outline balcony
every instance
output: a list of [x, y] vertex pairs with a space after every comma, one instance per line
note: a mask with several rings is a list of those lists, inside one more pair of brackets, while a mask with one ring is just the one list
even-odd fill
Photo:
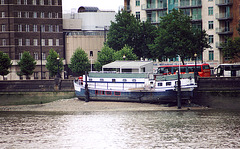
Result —
[[233, 14], [231, 13], [216, 13], [216, 19], [220, 21], [223, 20], [232, 20], [233, 18]]
[[201, 0], [194, 0], [196, 1], [192, 1], [190, 4], [190, 1], [182, 1], [180, 2], [180, 6], [178, 8], [182, 9], [187, 8], [197, 8], [202, 7], [202, 4]]
[[150, 10], [163, 10], [167, 9], [167, 3], [164, 3], [160, 4], [142, 4], [141, 7], [142, 10], [147, 10], [145, 11]]
[[131, 6], [129, 5], [125, 6], [124, 5], [124, 10], [128, 12], [131, 12]]
[[233, 28], [225, 27], [221, 27], [223, 28], [216, 28], [216, 34], [223, 35], [229, 35], [233, 34]]
[[217, 6], [228, 6], [233, 5], [233, 0], [216, 0], [215, 3]]
[[197, 22], [202, 21], [202, 15], [200, 14], [194, 14], [196, 15], [192, 15], [192, 21]]

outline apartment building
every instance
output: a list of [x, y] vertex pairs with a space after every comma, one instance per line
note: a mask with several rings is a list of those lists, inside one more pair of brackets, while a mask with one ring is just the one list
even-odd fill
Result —
[[0, 0], [0, 50], [9, 55], [14, 65], [11, 67], [10, 74], [6, 76], [8, 80], [21, 79], [17, 74], [20, 70], [17, 65], [17, 63], [21, 58], [24, 51], [29, 51], [32, 56], [34, 57], [37, 62], [37, 66], [34, 71], [34, 73], [31, 77], [31, 79], [48, 79], [49, 75], [48, 71], [45, 66], [48, 53], [49, 49], [54, 49], [60, 56], [60, 58], [64, 58], [63, 38], [62, 23], [62, 0]]
[[142, 21], [150, 20], [153, 24], [157, 24], [161, 21], [160, 17], [165, 15], [170, 12], [173, 8], [182, 10], [185, 14], [192, 17], [192, 25], [196, 27], [200, 28], [206, 31], [208, 35], [209, 41], [211, 48], [205, 49], [201, 56], [198, 56], [200, 61], [207, 63], [209, 63], [211, 67], [215, 67], [219, 64], [227, 61], [227, 58], [223, 57], [221, 52], [221, 48], [220, 44], [226, 41], [226, 37], [234, 37], [239, 36], [236, 28], [238, 24], [240, 13], [240, 0], [124, 0], [125, 11], [126, 10], [134, 15]]

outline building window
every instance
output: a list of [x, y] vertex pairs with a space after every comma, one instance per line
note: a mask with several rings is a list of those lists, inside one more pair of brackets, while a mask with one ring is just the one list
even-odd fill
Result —
[[44, 18], [45, 16], [44, 12], [41, 12], [41, 16], [39, 17]]
[[32, 4], [34, 5], [38, 4], [36, 2], [36, 0], [32, 0]]
[[140, 12], [136, 12], [136, 19], [140, 20]]
[[20, 5], [21, 5], [21, 0], [17, 0], [17, 4]]
[[2, 46], [6, 46], [6, 39], [2, 39]]
[[5, 4], [5, 0], [1, 0], [1, 3], [2, 5]]
[[45, 39], [41, 39], [41, 42], [42, 46], [45, 46]]
[[213, 35], [209, 35], [209, 43], [213, 43], [214, 41], [214, 36]]
[[43, 51], [42, 56], [42, 60], [46, 60], [46, 55]]
[[24, 0], [24, 5], [27, 5], [27, 0]]
[[56, 39], [56, 46], [59, 46], [59, 39]]
[[90, 51], [90, 57], [93, 57], [93, 51]]
[[214, 51], [209, 51], [209, 60], [214, 60]]
[[38, 46], [38, 39], [33, 39], [33, 44], [34, 46]]
[[213, 21], [208, 21], [208, 27], [209, 29], [213, 29]]
[[22, 32], [22, 25], [20, 25], [22, 24], [18, 25], [18, 32]]
[[140, 0], [136, 0], [136, 6], [140, 6]]
[[53, 39], [48, 39], [48, 46], [53, 46]]
[[56, 14], [55, 12], [55, 18], [58, 18], [59, 17], [57, 12]]
[[18, 18], [21, 18], [21, 12], [18, 12]]
[[33, 25], [33, 31], [36, 32], [37, 32], [37, 25]]
[[30, 30], [29, 25], [25, 25], [26, 29], [25, 27], [26, 32], [29, 32]]
[[213, 7], [208, 7], [208, 15], [211, 16], [213, 15]]
[[2, 25], [2, 32], [5, 32], [6, 30], [6, 26], [4, 25]]
[[48, 14], [48, 18], [52, 18], [52, 13], [50, 11]]
[[22, 58], [22, 53], [19, 53], [19, 60], [23, 59]]
[[44, 5], [44, 0], [40, 0], [40, 5]]
[[55, 32], [59, 32], [59, 25], [56, 25], [55, 28]]
[[36, 52], [34, 52], [34, 59], [37, 60], [38, 60], [38, 53]]
[[26, 46], [30, 46], [30, 39], [26, 39]]
[[29, 18], [29, 12], [25, 12], [25, 18]]
[[18, 45], [21, 46], [22, 46], [22, 39], [18, 39]]
[[37, 12], [33, 12], [33, 18], [37, 18]]
[[5, 18], [5, 12], [2, 12], [2, 18]]
[[48, 0], [48, 5], [52, 5], [52, 0]]
[[51, 25], [49, 25], [49, 32], [53, 32], [53, 26]]
[[41, 32], [45, 32], [45, 25], [41, 25]]
[[58, 0], [55, 0], [55, 5], [58, 5]]

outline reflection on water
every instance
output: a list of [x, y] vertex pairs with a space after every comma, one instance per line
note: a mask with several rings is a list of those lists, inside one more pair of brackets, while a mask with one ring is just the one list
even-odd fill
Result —
[[75, 113], [31, 112], [0, 112], [0, 142], [1, 148], [101, 148], [160, 148], [240, 148], [240, 113], [238, 112], [211, 110], [206, 111], [172, 111], [130, 112], [91, 112]]

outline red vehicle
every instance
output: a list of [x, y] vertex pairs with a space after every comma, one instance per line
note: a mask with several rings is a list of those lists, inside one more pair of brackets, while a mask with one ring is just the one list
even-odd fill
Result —
[[[163, 66], [159, 66], [158, 68], [158, 72], [157, 73], [162, 75], [175, 74], [176, 74], [176, 70], [178, 70], [179, 69], [179, 65], [167, 65]], [[200, 77], [210, 77], [211, 73], [210, 71], [210, 67], [209, 64], [197, 64], [196, 67], [196, 71]], [[195, 66], [194, 64], [192, 65], [180, 65], [180, 69], [181, 74], [190, 73], [194, 73]]]

